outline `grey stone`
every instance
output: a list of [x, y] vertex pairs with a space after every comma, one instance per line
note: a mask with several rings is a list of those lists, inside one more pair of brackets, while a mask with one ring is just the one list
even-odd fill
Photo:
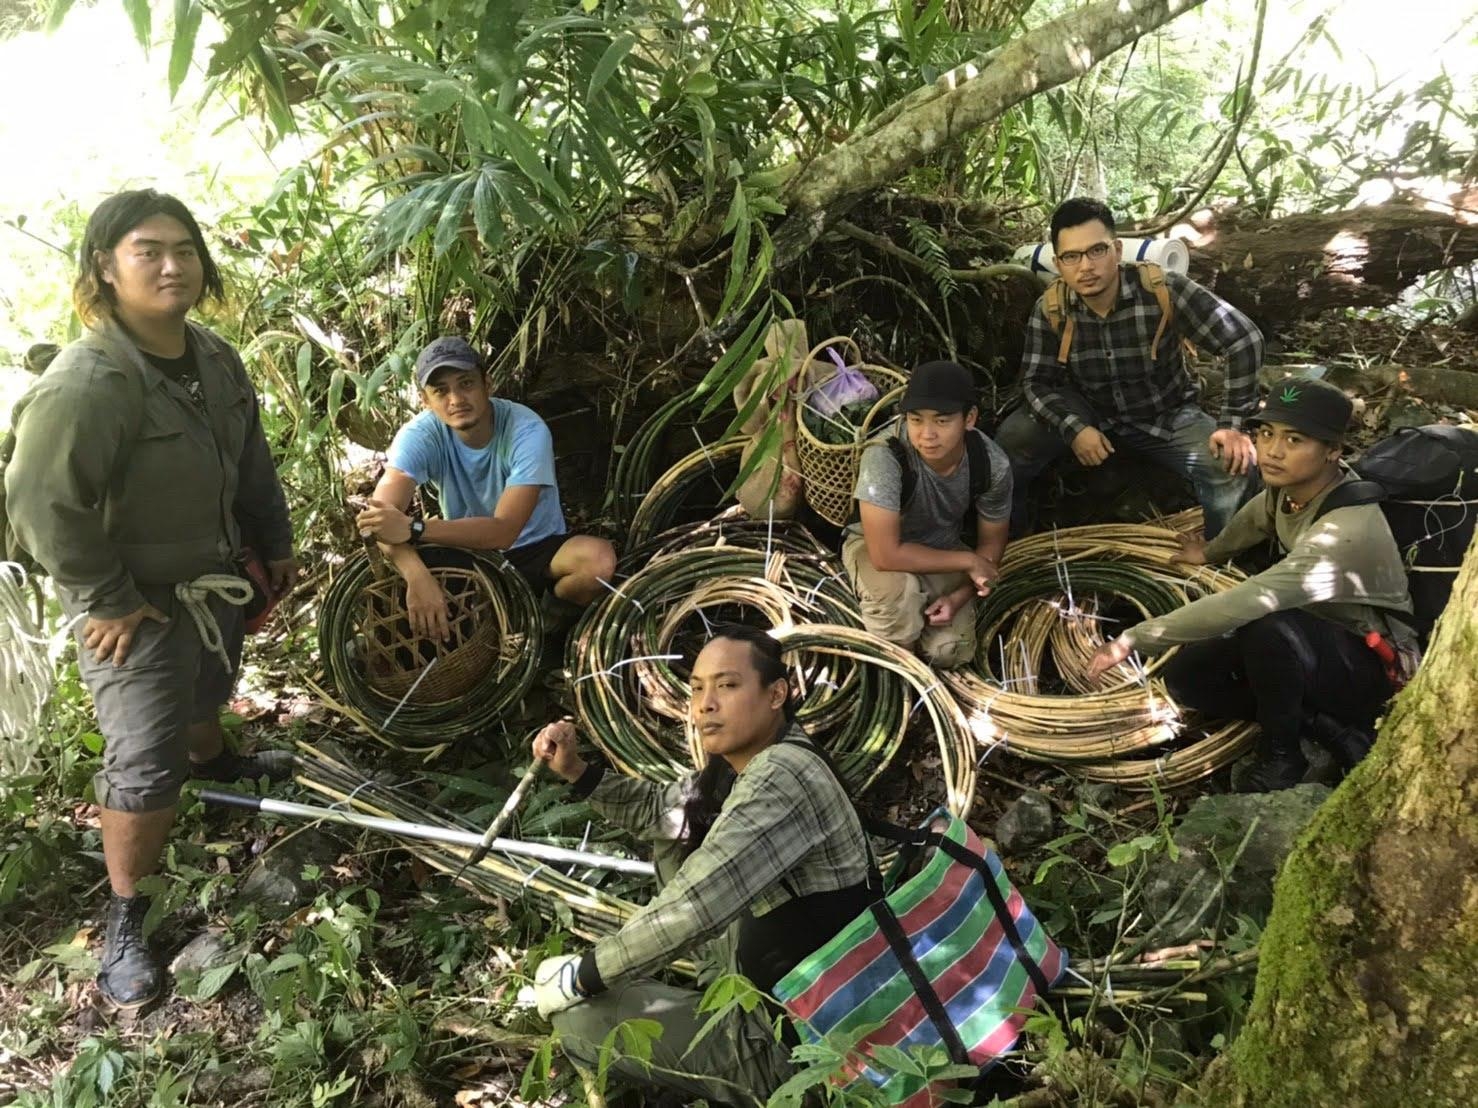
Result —
[[233, 950], [220, 931], [208, 930], [194, 937], [172, 959], [169, 966], [171, 973], [178, 977], [182, 973], [200, 973], [232, 960]]
[[337, 840], [318, 830], [310, 828], [299, 831], [276, 843], [252, 863], [236, 892], [239, 903], [256, 905], [268, 913], [285, 915], [313, 901], [321, 882], [303, 877], [304, 870], [313, 865], [324, 871], [338, 859], [343, 847]]
[[1421, 401], [1410, 397], [1398, 397], [1388, 408], [1386, 414], [1387, 434], [1393, 434], [1400, 429], [1425, 426], [1436, 421], [1435, 412]]
[[1078, 782], [1074, 793], [1079, 804], [1110, 812], [1115, 810], [1118, 800], [1119, 791], [1116, 785], [1109, 782], [1085, 781]]
[[[1195, 937], [1206, 929], [1244, 915], [1262, 924], [1271, 910], [1273, 878], [1301, 832], [1331, 790], [1323, 784], [1306, 784], [1268, 794], [1203, 796], [1192, 805], [1173, 836], [1179, 857], [1160, 856], [1153, 862], [1144, 882], [1146, 917], [1156, 921], [1154, 940], [1168, 944]], [[1245, 835], [1248, 841], [1238, 857], [1237, 852]]]
[[1007, 808], [996, 825], [994, 839], [1002, 853], [1016, 855], [1049, 841], [1054, 835], [1053, 809], [1049, 798], [1039, 791], [1029, 791], [1024, 793]]

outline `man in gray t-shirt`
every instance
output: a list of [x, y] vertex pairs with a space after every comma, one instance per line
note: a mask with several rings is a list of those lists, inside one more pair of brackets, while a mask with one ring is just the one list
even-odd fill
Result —
[[[973, 381], [966, 369], [952, 362], [930, 362], [915, 369], [905, 390], [896, 448], [883, 439], [865, 449], [854, 494], [859, 504], [859, 522], [847, 528], [842, 559], [857, 593], [865, 626], [877, 636], [919, 652], [931, 664], [949, 669], [969, 662], [975, 653], [974, 598], [988, 593], [1006, 543], [1012, 493], [1010, 460], [1000, 448], [974, 426], [978, 412]], [[973, 549], [962, 538], [973, 515], [977, 527]]]

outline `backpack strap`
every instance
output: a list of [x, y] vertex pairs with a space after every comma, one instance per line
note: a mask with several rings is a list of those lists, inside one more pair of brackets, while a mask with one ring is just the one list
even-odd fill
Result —
[[1155, 263], [1145, 262], [1135, 262], [1142, 287], [1156, 298], [1161, 314], [1161, 318], [1151, 344], [1151, 358], [1157, 357], [1159, 345], [1173, 317], [1173, 304], [1163, 268]]
[[1321, 504], [1314, 517], [1316, 521], [1329, 512], [1344, 507], [1378, 503], [1386, 499], [1385, 489], [1377, 482], [1366, 480], [1358, 480], [1343, 483], [1332, 490]]
[[969, 501], [966, 514], [973, 510], [976, 500], [991, 486], [991, 459], [985, 434], [977, 428], [972, 428], [966, 435], [967, 458], [969, 465]]
[[907, 452], [898, 436], [894, 434], [889, 436], [884, 440], [890, 452], [900, 467], [901, 477], [899, 505], [900, 515], [907, 509], [916, 488], [917, 476], [909, 460]]
[[1049, 325], [1055, 333], [1061, 336], [1057, 358], [1059, 364], [1066, 365], [1075, 329], [1075, 322], [1068, 308], [1069, 289], [1065, 281], [1060, 277], [1049, 284], [1042, 297], [1043, 308]]

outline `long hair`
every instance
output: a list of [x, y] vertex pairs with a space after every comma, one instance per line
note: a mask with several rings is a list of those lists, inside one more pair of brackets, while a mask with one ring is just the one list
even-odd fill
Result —
[[83, 323], [90, 327], [113, 315], [117, 294], [104, 278], [98, 255], [111, 253], [123, 236], [154, 215], [167, 215], [179, 221], [187, 230], [202, 264], [203, 281], [201, 299], [223, 299], [224, 282], [208, 249], [200, 226], [186, 206], [173, 196], [149, 188], [122, 192], [107, 198], [94, 210], [88, 221], [79, 250], [78, 271], [72, 290], [74, 306]]
[[[722, 809], [737, 776], [731, 765], [722, 756], [710, 756], [690, 787], [683, 801], [682, 853], [685, 859], [700, 846]], [[721, 639], [749, 643], [750, 659], [762, 685], [766, 687], [784, 679], [790, 691], [790, 674], [778, 641], [763, 630], [743, 624], [723, 624], [714, 629], [709, 642]], [[793, 695], [789, 691], [782, 711], [787, 725], [794, 721], [797, 708]]]

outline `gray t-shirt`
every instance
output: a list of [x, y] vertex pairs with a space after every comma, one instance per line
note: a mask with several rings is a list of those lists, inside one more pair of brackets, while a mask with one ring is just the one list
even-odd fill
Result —
[[[912, 498], [900, 521], [900, 541], [943, 550], [965, 548], [960, 534], [970, 489], [969, 452], [949, 477], [938, 475], [916, 452], [903, 429], [895, 431], [916, 477]], [[856, 499], [890, 511], [900, 512], [903, 473], [893, 453], [881, 438], [863, 452], [854, 493]], [[1009, 518], [1012, 494], [1012, 472], [1007, 454], [985, 435], [991, 470], [990, 484], [976, 499], [976, 509], [983, 521], [996, 522]], [[860, 522], [849, 526], [848, 534], [861, 534]]]

